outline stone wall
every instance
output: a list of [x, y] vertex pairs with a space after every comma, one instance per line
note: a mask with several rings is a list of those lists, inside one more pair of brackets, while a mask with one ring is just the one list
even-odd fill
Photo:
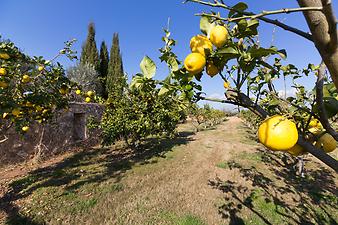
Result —
[[68, 150], [81, 144], [94, 145], [99, 143], [99, 130], [88, 131], [86, 127], [86, 122], [88, 117], [91, 116], [100, 120], [105, 106], [93, 103], [71, 103], [68, 112], [60, 112], [48, 125], [33, 124], [30, 128], [29, 132], [22, 136], [18, 134], [13, 130], [8, 131], [8, 140], [0, 144], [0, 166], [12, 163], [22, 162], [31, 159], [41, 150], [41, 156], [45, 158]]

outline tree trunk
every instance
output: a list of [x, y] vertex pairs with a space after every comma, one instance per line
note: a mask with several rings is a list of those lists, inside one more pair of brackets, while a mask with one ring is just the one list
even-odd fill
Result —
[[298, 0], [298, 4], [302, 7], [323, 7], [323, 11], [304, 11], [303, 13], [308, 25], [311, 32], [314, 43], [318, 51], [326, 65], [333, 81], [336, 87], [338, 88], [338, 43], [337, 45], [338, 36], [336, 26], [336, 18], [333, 9], [332, 5], [331, 0]]

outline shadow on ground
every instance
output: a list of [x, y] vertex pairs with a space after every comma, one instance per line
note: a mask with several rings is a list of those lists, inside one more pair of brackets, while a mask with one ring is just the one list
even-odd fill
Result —
[[[210, 186], [224, 192], [224, 201], [219, 207], [219, 213], [225, 218], [229, 219], [231, 224], [337, 224], [338, 202], [338, 194], [335, 181], [334, 171], [312, 161], [306, 159], [306, 164], [311, 164], [307, 168], [304, 178], [297, 176], [294, 168], [295, 160], [285, 154], [270, 152], [264, 149], [258, 148], [255, 154], [259, 155], [259, 162], [256, 164], [247, 160], [234, 160], [227, 162], [227, 169], [232, 170], [236, 170], [246, 182], [234, 182], [230, 180], [222, 180], [217, 177], [209, 182]], [[244, 218], [244, 211], [249, 212], [252, 218]]]
[[[65, 159], [61, 162], [51, 166], [37, 169], [29, 173], [26, 177], [12, 182], [9, 186], [9, 190], [0, 200], [0, 208], [7, 216], [6, 224], [27, 224], [38, 225], [39, 223], [35, 222], [30, 218], [24, 216], [19, 212], [20, 208], [15, 203], [33, 194], [33, 192], [41, 188], [56, 186], [64, 186], [66, 191], [73, 191], [80, 188], [86, 184], [103, 182], [112, 178], [117, 183], [123, 178], [125, 173], [137, 164], [155, 163], [157, 161], [151, 159], [154, 157], [161, 157], [165, 158], [168, 151], [172, 151], [173, 147], [186, 144], [190, 141], [193, 141], [192, 132], [180, 132], [178, 136], [174, 139], [160, 138], [151, 138], [145, 141], [143, 145], [136, 150], [132, 150], [124, 148], [112, 149], [114, 148], [87, 149], [75, 154], [71, 157]], [[80, 168], [88, 168], [88, 170], [83, 170]]]

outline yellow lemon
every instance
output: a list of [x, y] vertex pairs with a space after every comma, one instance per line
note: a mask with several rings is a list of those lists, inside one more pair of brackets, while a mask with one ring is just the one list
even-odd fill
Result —
[[87, 96], [91, 97], [94, 96], [94, 92], [92, 91], [88, 91], [87, 94]]
[[0, 81], [0, 88], [7, 88], [8, 87], [8, 83], [3, 81]]
[[189, 72], [192, 74], [197, 74], [203, 71], [203, 67], [204, 68], [206, 64], [206, 60], [204, 56], [202, 54], [198, 53], [191, 53], [185, 58], [184, 62], [184, 66], [188, 72]]
[[16, 108], [12, 110], [12, 115], [17, 116], [19, 116], [21, 112], [20, 109]]
[[209, 38], [212, 44], [219, 48], [223, 47], [226, 42], [228, 37], [228, 33], [227, 29], [223, 26], [218, 25], [218, 26], [213, 27], [210, 32], [210, 36]]
[[198, 35], [193, 37], [192, 37], [190, 41], [190, 48], [193, 53], [199, 53], [205, 56], [205, 55], [210, 54], [210, 53], [212, 50], [212, 44], [211, 42], [206, 36], [202, 35]]
[[81, 94], [81, 90], [78, 89], [75, 91], [77, 95], [80, 95]]
[[23, 83], [27, 83], [31, 81], [31, 77], [30, 79], [29, 75], [23, 75], [22, 80]]
[[304, 150], [304, 148], [297, 144], [296, 143], [293, 147], [287, 150], [288, 153], [294, 156], [298, 156], [303, 154], [307, 151]]
[[318, 119], [312, 119], [309, 124], [310, 129], [311, 128], [315, 127], [319, 129], [323, 129], [323, 127], [321, 123]]
[[44, 66], [39, 66], [38, 68], [38, 72], [39, 70], [40, 72], [44, 70]]
[[22, 131], [25, 132], [26, 132], [30, 129], [29, 128], [28, 126], [24, 126], [23, 128], [22, 126]]
[[91, 98], [90, 97], [86, 97], [85, 100], [85, 102], [89, 103], [91, 100]]
[[6, 60], [10, 58], [10, 56], [6, 53], [0, 53], [0, 59], [5, 59]]
[[7, 72], [5, 68], [0, 68], [0, 75], [4, 76], [8, 73]]
[[218, 74], [219, 73], [219, 69], [212, 63], [207, 63], [206, 69], [206, 73], [210, 76], [212, 77]]
[[275, 115], [263, 121], [258, 130], [258, 137], [260, 142], [268, 148], [275, 151], [286, 151], [291, 148], [295, 145], [298, 139], [298, 132], [295, 123], [289, 120], [283, 116]]
[[336, 148], [336, 141], [330, 134], [326, 133], [325, 134], [321, 136], [318, 140], [315, 145], [317, 148], [321, 148], [322, 149], [326, 152], [328, 153], [334, 151]]
[[230, 86], [230, 82], [228, 81], [224, 81], [223, 85], [225, 89], [228, 89]]

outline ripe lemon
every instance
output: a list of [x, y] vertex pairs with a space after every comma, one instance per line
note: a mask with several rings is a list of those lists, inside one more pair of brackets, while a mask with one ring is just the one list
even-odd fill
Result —
[[201, 72], [205, 66], [206, 64], [206, 60], [204, 56], [202, 54], [198, 53], [191, 53], [185, 58], [184, 62], [184, 66], [188, 72], [189, 72], [192, 74], [197, 74]]
[[321, 136], [318, 140], [315, 145], [317, 148], [321, 148], [322, 149], [327, 153], [334, 151], [336, 148], [336, 141], [330, 134], [326, 133], [325, 134]]
[[205, 55], [209, 54], [212, 50], [212, 44], [208, 38], [206, 36], [202, 35], [199, 35], [192, 37], [190, 41], [190, 48], [193, 53], [199, 53], [205, 56]]
[[12, 110], [12, 115], [16, 116], [16, 117], [20, 115], [21, 112], [20, 109], [16, 108]]
[[8, 83], [1, 81], [0, 82], [0, 88], [7, 88], [8, 87]]
[[80, 95], [81, 94], [81, 90], [78, 89], [75, 91], [77, 95]]
[[230, 82], [228, 81], [224, 81], [223, 85], [225, 89], [228, 89], [230, 86]]
[[86, 97], [85, 100], [85, 102], [89, 103], [91, 100], [91, 98], [90, 97]]
[[298, 156], [303, 154], [307, 151], [304, 150], [304, 148], [297, 144], [296, 143], [293, 147], [287, 150], [288, 153], [294, 156]]
[[6, 60], [10, 58], [10, 56], [6, 53], [0, 53], [0, 59], [5, 59]]
[[27, 83], [30, 82], [31, 78], [30, 79], [29, 75], [23, 75], [22, 80], [23, 83]]
[[219, 69], [212, 63], [207, 63], [206, 69], [206, 73], [210, 76], [212, 77], [218, 74], [219, 73]]
[[275, 115], [263, 121], [258, 130], [258, 137], [260, 142], [267, 147], [272, 150], [277, 151], [286, 151], [291, 148], [295, 145], [298, 139], [298, 132], [295, 123], [280, 115]]
[[39, 70], [40, 72], [44, 70], [44, 66], [39, 66], [38, 68], [38, 72]]
[[228, 33], [227, 29], [223, 26], [218, 25], [218, 26], [213, 27], [210, 32], [210, 38], [209, 38], [213, 45], [214, 45], [218, 48], [219, 48], [223, 47], [226, 42], [228, 37]]
[[88, 91], [87, 94], [87, 96], [91, 97], [94, 96], [94, 92], [92, 91]]
[[8, 73], [7, 72], [5, 68], [0, 68], [0, 75], [4, 76]]
[[26, 132], [30, 129], [29, 128], [28, 126], [24, 126], [23, 128], [22, 126], [22, 131], [25, 132]]

